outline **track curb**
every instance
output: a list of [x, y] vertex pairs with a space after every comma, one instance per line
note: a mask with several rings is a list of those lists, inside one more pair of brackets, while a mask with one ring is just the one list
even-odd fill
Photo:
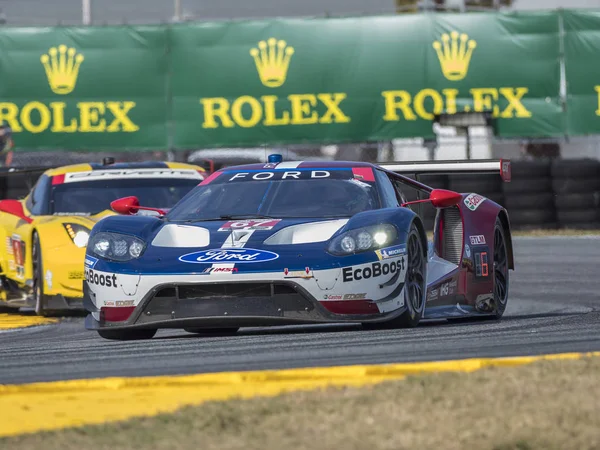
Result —
[[570, 360], [600, 356], [600, 352], [589, 352], [501, 358], [484, 358], [431, 362], [367, 365], [240, 372], [228, 372], [192, 375], [123, 378], [118, 377], [11, 385], [0, 385], [0, 410], [7, 415], [0, 420], [0, 437], [126, 420], [137, 417], [146, 417], [172, 412], [183, 407], [197, 405], [210, 401], [219, 401], [237, 398], [268, 397], [288, 392], [345, 386], [359, 387], [394, 380], [400, 380], [410, 375], [443, 372], [471, 372], [490, 367], [506, 367], [523, 365], [544, 360]]

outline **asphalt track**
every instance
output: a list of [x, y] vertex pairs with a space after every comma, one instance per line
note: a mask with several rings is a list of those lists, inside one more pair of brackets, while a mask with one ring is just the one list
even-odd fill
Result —
[[242, 329], [236, 336], [199, 336], [180, 331], [160, 331], [154, 339], [147, 341], [121, 342], [106, 341], [83, 328], [83, 317], [69, 318], [58, 324], [0, 332], [0, 384], [7, 384], [116, 376], [144, 376], [363, 364], [375, 364], [487, 357], [533, 355], [553, 353], [599, 351], [600, 344], [600, 236], [587, 237], [515, 238], [516, 270], [511, 275], [509, 306], [502, 321], [469, 323], [425, 322], [416, 329], [368, 331], [353, 325], [314, 326]]

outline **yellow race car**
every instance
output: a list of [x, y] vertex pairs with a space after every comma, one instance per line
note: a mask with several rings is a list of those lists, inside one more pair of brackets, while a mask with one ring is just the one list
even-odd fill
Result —
[[38, 315], [46, 315], [70, 309], [82, 309], [85, 252], [89, 234], [94, 224], [106, 216], [116, 214], [110, 210], [110, 202], [122, 197], [137, 196], [144, 205], [162, 209], [169, 209], [208, 175], [204, 169], [194, 165], [170, 162], [114, 163], [109, 161], [102, 164], [97, 163], [72, 165], [47, 170], [42, 174], [29, 194], [23, 200], [0, 200], [0, 306], [21, 307], [33, 307]]

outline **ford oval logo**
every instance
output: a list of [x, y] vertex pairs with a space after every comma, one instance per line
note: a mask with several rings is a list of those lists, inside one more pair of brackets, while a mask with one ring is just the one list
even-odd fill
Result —
[[232, 248], [230, 249], [220, 248], [218, 249], [212, 249], [190, 253], [179, 257], [180, 261], [188, 263], [213, 264], [216, 263], [254, 263], [270, 261], [276, 259], [280, 256], [273, 252], [262, 250], [247, 248]]

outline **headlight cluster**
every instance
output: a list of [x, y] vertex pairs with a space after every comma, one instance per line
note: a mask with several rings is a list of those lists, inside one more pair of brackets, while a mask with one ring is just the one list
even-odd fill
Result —
[[72, 240], [75, 245], [80, 248], [85, 248], [88, 243], [90, 231], [89, 229], [79, 224], [71, 223], [65, 223], [63, 225], [69, 236]]
[[100, 232], [92, 237], [88, 245], [88, 251], [96, 255], [106, 259], [118, 261], [127, 261], [140, 257], [145, 248], [145, 243], [141, 240], [132, 236], [116, 233]]
[[392, 224], [381, 224], [379, 225], [369, 226], [348, 231], [333, 239], [330, 243], [327, 249], [329, 253], [340, 256], [378, 249], [390, 245], [397, 240], [397, 229]]

